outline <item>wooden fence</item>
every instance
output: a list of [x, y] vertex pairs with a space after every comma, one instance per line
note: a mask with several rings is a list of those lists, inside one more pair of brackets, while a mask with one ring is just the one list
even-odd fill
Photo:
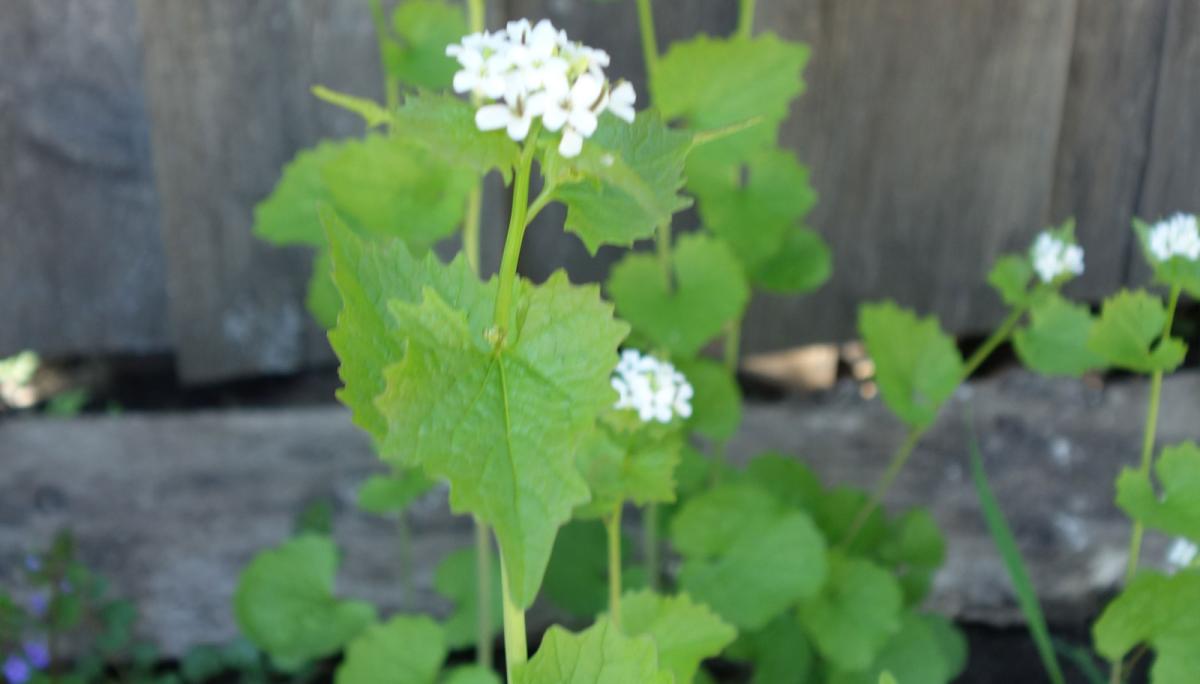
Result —
[[[28, 346], [52, 354], [174, 352], [185, 379], [200, 381], [290, 371], [329, 361], [329, 351], [302, 307], [309, 260], [304, 252], [270, 248], [251, 237], [252, 206], [269, 191], [283, 162], [322, 136], [355, 134], [358, 122], [310, 98], [308, 85], [321, 82], [363, 95], [379, 95], [378, 67], [366, 0], [56, 0], [9, 0], [0, 14], [0, 356]], [[756, 28], [811, 43], [815, 54], [806, 72], [808, 89], [782, 134], [810, 168], [821, 200], [809, 221], [833, 244], [835, 278], [819, 293], [803, 298], [760, 297], [753, 303], [745, 339], [750, 352], [852, 336], [857, 303], [884, 295], [940, 315], [951, 329], [966, 333], [994, 323], [999, 306], [982, 281], [982, 271], [999, 252], [1022, 247], [1041, 226], [1075, 215], [1088, 256], [1088, 273], [1074, 289], [1092, 299], [1141, 277], [1128, 226], [1129, 216], [1200, 209], [1200, 2], [1184, 0], [761, 0]], [[511, 0], [492, 6], [494, 26], [506, 16], [548, 16], [578, 38], [614, 53], [613, 73], [638, 78], [642, 71], [633, 1]], [[597, 278], [618, 253], [609, 249], [590, 259], [576, 241], [555, 231], [548, 220], [531, 230], [522, 268], [534, 278], [565, 262], [579, 279]], [[737, 12], [733, 0], [660, 0], [656, 9], [660, 41], [731, 30]], [[484, 257], [495, 263], [499, 224], [491, 224]], [[491, 189], [491, 206], [501, 207], [503, 189]]]

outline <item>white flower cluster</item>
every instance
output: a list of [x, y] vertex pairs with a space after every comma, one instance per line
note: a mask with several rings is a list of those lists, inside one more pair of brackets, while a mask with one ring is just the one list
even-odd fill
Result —
[[559, 151], [565, 158], [579, 155], [584, 139], [595, 133], [601, 113], [608, 111], [628, 122], [634, 121], [635, 90], [628, 82], [609, 83], [603, 70], [611, 63], [608, 53], [569, 40], [565, 32], [557, 29], [546, 19], [533, 25], [526, 19], [507, 23], [505, 30], [472, 34], [446, 48], [446, 54], [457, 59], [462, 69], [455, 74], [453, 86], [457, 93], [470, 93], [487, 102], [476, 111], [475, 124], [484, 131], [504, 129], [516, 141], [524, 141], [537, 117], [548, 131], [563, 131]]
[[1197, 216], [1177, 214], [1156, 224], [1149, 230], [1148, 246], [1151, 253], [1158, 262], [1165, 262], [1176, 256], [1180, 256], [1192, 261], [1200, 260], [1200, 229], [1197, 224]]
[[1077, 276], [1084, 272], [1084, 253], [1081, 247], [1061, 239], [1048, 232], [1043, 232], [1038, 236], [1033, 245], [1031, 252], [1033, 266], [1042, 282], [1049, 283], [1066, 274]]
[[674, 417], [687, 418], [692, 414], [691, 400], [694, 394], [694, 390], [684, 375], [671, 364], [633, 350], [624, 350], [611, 382], [619, 396], [615, 409], [635, 409], [643, 422], [654, 420], [668, 424]]
[[1167, 564], [1176, 568], [1185, 568], [1192, 564], [1195, 560], [1200, 550], [1195, 543], [1183, 538], [1177, 538], [1169, 548], [1166, 557]]

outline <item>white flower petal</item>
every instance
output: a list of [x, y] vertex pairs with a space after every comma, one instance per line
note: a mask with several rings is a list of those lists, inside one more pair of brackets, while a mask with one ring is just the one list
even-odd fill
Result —
[[497, 130], [507, 127], [513, 117], [511, 111], [507, 106], [499, 104], [484, 105], [476, 112], [475, 119], [476, 124], [479, 129], [485, 131]]
[[507, 126], [507, 132], [510, 138], [516, 141], [523, 141], [527, 136], [530, 130], [532, 122], [532, 117], [526, 115], [518, 117], [513, 115]]
[[582, 151], [583, 137], [573, 129], [568, 128], [563, 131], [561, 142], [558, 149], [561, 156], [568, 158], [572, 158], [578, 155]]

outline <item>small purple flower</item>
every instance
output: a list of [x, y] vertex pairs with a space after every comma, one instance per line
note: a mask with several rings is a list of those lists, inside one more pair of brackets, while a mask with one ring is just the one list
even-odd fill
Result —
[[35, 555], [29, 554], [24, 558], [24, 563], [27, 570], [32, 573], [35, 573], [40, 571], [42, 567], [41, 560]]
[[19, 656], [14, 654], [9, 656], [5, 661], [3, 667], [3, 674], [10, 684], [24, 684], [30, 679], [32, 672], [27, 662]]
[[35, 639], [24, 642], [23, 647], [25, 658], [32, 667], [37, 670], [43, 670], [50, 665], [50, 656], [47, 643], [44, 639]]
[[35, 617], [40, 618], [45, 616], [48, 608], [48, 596], [47, 592], [39, 590], [31, 594], [26, 601], [26, 606], [30, 614]]

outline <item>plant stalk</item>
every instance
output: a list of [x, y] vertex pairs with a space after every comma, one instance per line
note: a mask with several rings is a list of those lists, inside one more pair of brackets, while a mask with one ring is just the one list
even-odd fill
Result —
[[[1162, 369], [1152, 373], [1149, 401], [1139, 464], [1139, 474], [1148, 475], [1153, 464], [1154, 451], [1164, 375]], [[1127, 587], [1133, 580], [1139, 565], [1141, 547], [1144, 535], [1144, 526], [1142, 522], [1135, 519], [1129, 545], [1129, 552], [1124, 582]], [[1159, 344], [1169, 339], [1181, 292], [1180, 286], [1173, 286], [1170, 295], [1166, 318]], [[1110, 683], [1117, 684], [1121, 681], [1122, 659], [1113, 662], [1110, 677]]]
[[492, 644], [493, 640], [492, 625], [492, 569], [491, 564], [492, 554], [488, 526], [477, 517], [474, 520], [476, 551], [477, 633], [476, 664], [489, 671], [493, 664]]
[[740, 342], [742, 323], [741, 317], [729, 322], [724, 341], [724, 364], [728, 373], [735, 375], [738, 368], [740, 357]]
[[648, 588], [652, 591], [657, 592], [660, 585], [660, 544], [658, 536], [659, 524], [659, 508], [657, 503], [650, 503], [645, 507], [642, 520], [643, 526], [643, 553], [647, 576]]
[[[868, 501], [856, 515], [845, 537], [840, 544], [841, 549], [848, 548], [872, 512], [879, 506], [913, 452], [916, 446], [932, 424], [910, 429], [904, 443], [893, 455], [886, 471], [881, 477]], [[1026, 311], [1026, 307], [1015, 307], [1000, 325], [966, 361], [960, 374], [957, 385], [961, 384], [971, 377], [993, 352], [1008, 339]]]
[[380, 63], [384, 83], [386, 107], [390, 110], [395, 109], [399, 104], [399, 86], [396, 80], [389, 75], [383, 47], [388, 37], [389, 29], [385, 12], [381, 0], [370, 0], [370, 8], [377, 39]]
[[737, 29], [737, 35], [742, 38], [750, 38], [753, 34], [753, 29], [756, 7], [756, 0], [740, 0], [739, 7], [739, 21]]
[[467, 0], [468, 20], [469, 31], [473, 33], [477, 33], [485, 30], [486, 18], [486, 4], [485, 0]]
[[611, 623], [620, 630], [621, 617], [622, 569], [621, 546], [621, 522], [623, 502], [619, 502], [615, 507], [612, 513], [605, 521], [607, 535], [608, 549], [609, 610]]
[[502, 581], [502, 596], [503, 618], [507, 681], [512, 682], [517, 681], [515, 675], [517, 669], [528, 661], [528, 652], [524, 611], [513, 602], [509, 586], [509, 580], [502, 554], [500, 562]]
[[652, 5], [652, 0], [637, 0], [637, 5], [641, 42], [648, 82], [653, 83], [657, 69], [659, 56]]
[[536, 146], [537, 128], [530, 132], [524, 146], [514, 182], [513, 198], [509, 225], [502, 256], [499, 274], [500, 278], [494, 318], [494, 324], [503, 334], [510, 320], [513, 291], [522, 242], [528, 224], [526, 218], [528, 210], [530, 179], [533, 159]]

